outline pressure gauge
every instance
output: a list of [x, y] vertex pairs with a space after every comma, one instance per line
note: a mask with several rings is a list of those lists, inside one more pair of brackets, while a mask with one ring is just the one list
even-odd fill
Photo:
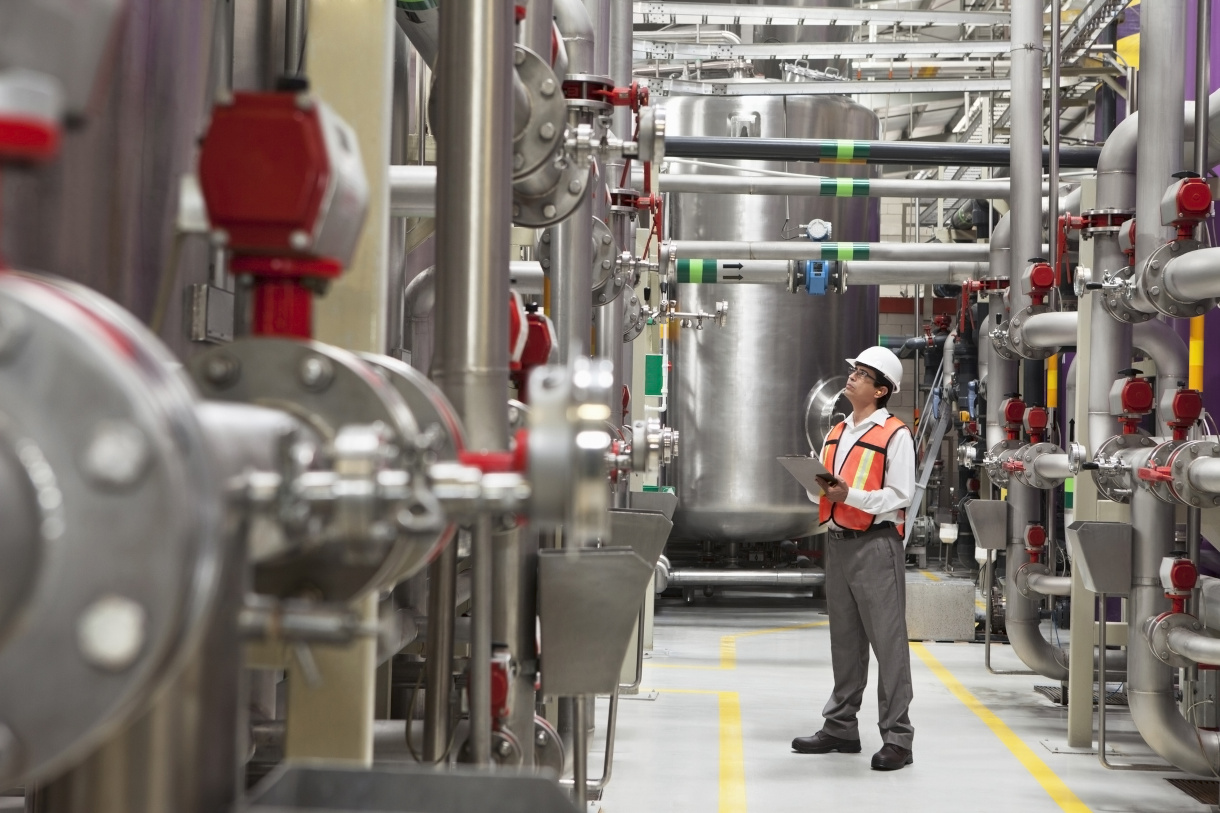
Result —
[[1084, 294], [1086, 290], [1085, 286], [1091, 281], [1092, 273], [1091, 269], [1081, 266], [1077, 270], [1073, 283], [1073, 289], [1077, 298], [1081, 298]]

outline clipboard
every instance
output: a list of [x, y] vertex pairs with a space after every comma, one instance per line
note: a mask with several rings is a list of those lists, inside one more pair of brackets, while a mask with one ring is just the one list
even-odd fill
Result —
[[776, 458], [800, 484], [813, 494], [824, 493], [823, 486], [817, 478], [821, 476], [829, 479], [833, 477], [818, 458], [805, 455], [784, 455]]

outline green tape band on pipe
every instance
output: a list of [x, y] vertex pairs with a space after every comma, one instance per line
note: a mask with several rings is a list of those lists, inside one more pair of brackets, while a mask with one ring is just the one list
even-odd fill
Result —
[[870, 190], [870, 179], [837, 178], [839, 179], [824, 179], [820, 181], [819, 195], [826, 197], [868, 197]]
[[717, 282], [717, 261], [713, 259], [678, 259], [677, 264], [678, 283], [692, 283], [696, 284], [713, 283]]
[[841, 243], [830, 242], [820, 244], [820, 259], [832, 261], [860, 261], [869, 259], [870, 248], [868, 243]]

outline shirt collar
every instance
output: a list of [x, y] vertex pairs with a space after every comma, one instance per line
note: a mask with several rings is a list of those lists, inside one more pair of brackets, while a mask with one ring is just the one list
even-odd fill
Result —
[[[879, 408], [864, 419], [864, 423], [872, 423], [879, 426], [883, 426], [890, 414], [886, 408]], [[854, 422], [854, 415], [848, 415], [845, 419], [846, 429], [852, 429], [858, 428]]]

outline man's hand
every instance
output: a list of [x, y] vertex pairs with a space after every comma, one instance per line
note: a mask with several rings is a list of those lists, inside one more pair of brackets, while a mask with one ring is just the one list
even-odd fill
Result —
[[848, 494], [848, 487], [845, 480], [835, 475], [832, 479], [820, 477], [818, 479], [822, 486], [826, 497], [833, 502], [844, 502]]

